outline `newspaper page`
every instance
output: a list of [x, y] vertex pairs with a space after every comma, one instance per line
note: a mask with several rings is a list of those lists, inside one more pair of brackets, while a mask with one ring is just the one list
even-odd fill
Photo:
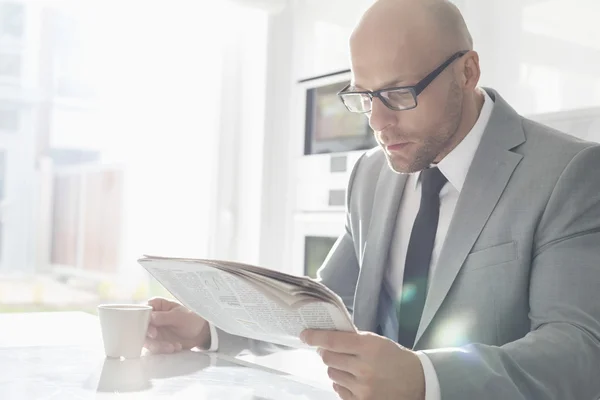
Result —
[[184, 305], [224, 331], [236, 335], [297, 348], [308, 348], [298, 337], [304, 329], [317, 329], [347, 331], [356, 331], [348, 312], [332, 303], [317, 300], [309, 302], [301, 302], [298, 307], [290, 307], [262, 290], [243, 277], [205, 264], [181, 260], [157, 259], [142, 259], [138, 262], [175, 297]]

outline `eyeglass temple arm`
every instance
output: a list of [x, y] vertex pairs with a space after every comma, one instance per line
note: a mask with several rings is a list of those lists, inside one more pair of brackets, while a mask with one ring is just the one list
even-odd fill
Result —
[[342, 89], [337, 93], [338, 96], [344, 94], [344, 92], [345, 92], [350, 88], [351, 84], [350, 82], [349, 84], [348, 84]]
[[456, 53], [445, 62], [429, 74], [414, 87], [416, 95], [419, 95], [437, 76], [453, 62], [467, 53], [469, 51], [461, 51]]

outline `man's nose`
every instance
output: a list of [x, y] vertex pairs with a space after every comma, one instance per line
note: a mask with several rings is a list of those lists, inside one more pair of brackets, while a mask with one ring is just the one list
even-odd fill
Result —
[[396, 113], [383, 104], [383, 103], [378, 97], [374, 97], [372, 101], [371, 111], [369, 117], [369, 123], [371, 127], [374, 131], [379, 132], [383, 131], [387, 128], [395, 123], [396, 119]]

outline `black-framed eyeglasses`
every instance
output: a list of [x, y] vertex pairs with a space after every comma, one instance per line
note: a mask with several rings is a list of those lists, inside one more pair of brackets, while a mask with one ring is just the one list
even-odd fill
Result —
[[367, 113], [371, 111], [373, 98], [376, 97], [380, 99], [385, 106], [394, 111], [401, 111], [415, 108], [418, 104], [417, 96], [426, 88], [430, 85], [433, 80], [438, 76], [453, 62], [469, 52], [465, 50], [456, 53], [448, 59], [414, 86], [407, 86], [387, 88], [374, 91], [350, 91], [346, 92], [350, 86], [350, 84], [345, 87], [338, 94], [345, 106], [350, 112], [359, 113]]

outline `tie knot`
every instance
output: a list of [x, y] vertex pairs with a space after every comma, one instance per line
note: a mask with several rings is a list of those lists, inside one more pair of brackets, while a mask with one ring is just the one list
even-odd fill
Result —
[[421, 172], [421, 177], [422, 191], [424, 195], [439, 195], [440, 191], [447, 181], [446, 177], [445, 177], [437, 167], [426, 169]]

